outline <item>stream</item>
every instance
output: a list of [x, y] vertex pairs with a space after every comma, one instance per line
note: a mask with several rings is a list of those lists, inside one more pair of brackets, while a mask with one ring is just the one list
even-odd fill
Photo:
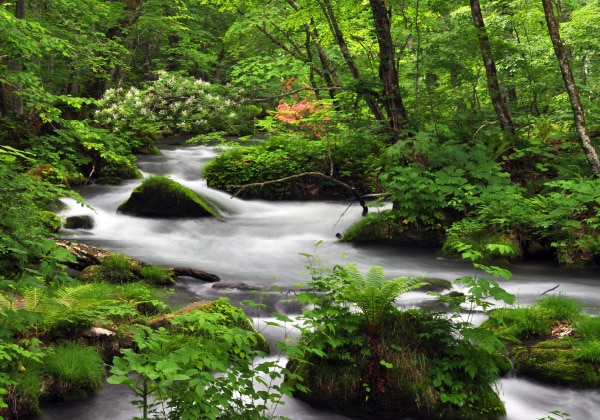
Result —
[[[247, 299], [257, 300], [257, 294], [238, 287], [241, 283], [265, 291], [276, 285], [286, 290], [296, 288], [309, 280], [306, 267], [309, 261], [303, 254], [317, 255], [321, 266], [330, 267], [336, 264], [354, 263], [365, 273], [373, 265], [383, 266], [386, 276], [418, 275], [449, 280], [474, 273], [469, 263], [439, 258], [433, 249], [386, 246], [359, 246], [338, 242], [336, 235], [361, 218], [362, 208], [356, 202], [270, 202], [258, 200], [240, 200], [222, 192], [210, 189], [200, 175], [201, 166], [218, 154], [214, 147], [174, 145], [162, 145], [163, 156], [139, 156], [138, 166], [144, 175], [164, 174], [198, 192], [222, 210], [221, 218], [174, 220], [138, 218], [117, 214], [116, 210], [141, 180], [128, 181], [118, 186], [92, 185], [79, 191], [92, 208], [82, 207], [69, 198], [64, 200], [68, 207], [60, 216], [89, 214], [95, 219], [95, 227], [90, 230], [63, 230], [60, 236], [122, 253], [152, 264], [168, 266], [188, 266], [218, 275], [222, 279], [216, 286], [189, 278], [183, 279], [177, 284], [175, 297], [182, 304], [196, 300], [226, 296], [234, 303]], [[534, 420], [547, 417], [554, 409], [568, 414], [570, 420], [588, 420], [597, 418], [600, 407], [600, 391], [578, 390], [544, 385], [520, 378], [504, 378], [499, 383], [499, 393], [506, 405], [508, 420]], [[557, 286], [551, 293], [561, 293], [580, 300], [588, 311], [596, 313], [600, 305], [600, 276], [599, 272], [573, 271], [556, 268], [546, 261], [523, 263], [509, 266], [514, 278], [501, 282], [501, 286], [517, 297], [517, 304], [525, 305], [539, 298], [540, 294]], [[36, 419], [127, 420], [141, 414], [130, 402], [134, 397], [125, 386], [105, 385], [97, 396], [85, 401], [42, 405], [43, 414]], [[316, 409], [294, 399], [286, 399], [285, 404], [277, 408], [276, 414], [299, 420], [339, 420], [352, 418]], [[254, 320], [259, 323], [272, 312], [295, 314], [299, 310], [295, 306], [281, 302], [281, 295], [271, 292], [266, 294], [267, 311]], [[400, 307], [412, 307], [432, 298], [422, 292], [414, 291], [402, 295], [397, 303]], [[277, 339], [278, 332], [266, 329], [265, 336], [270, 340]], [[370, 212], [381, 211], [370, 207]]]

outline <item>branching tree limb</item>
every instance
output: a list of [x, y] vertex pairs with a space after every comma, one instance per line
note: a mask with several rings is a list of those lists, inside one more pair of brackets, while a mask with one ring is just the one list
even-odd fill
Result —
[[340, 186], [351, 192], [360, 204], [363, 209], [362, 215], [365, 216], [368, 214], [368, 208], [364, 200], [359, 196], [354, 188], [347, 184], [331, 176], [318, 172], [305, 172], [273, 180], [266, 181], [241, 185], [237, 185], [231, 186], [239, 189], [234, 193], [232, 197], [236, 197], [245, 189], [253, 187], [262, 187], [267, 185], [289, 181], [295, 179], [311, 176], [323, 178]]

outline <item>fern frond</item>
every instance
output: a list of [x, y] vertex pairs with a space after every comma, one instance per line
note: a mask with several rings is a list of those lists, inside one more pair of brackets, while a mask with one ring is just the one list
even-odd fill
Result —
[[22, 291], [23, 301], [23, 309], [29, 312], [35, 313], [39, 313], [48, 296], [46, 290], [38, 287], [31, 287], [26, 289]]

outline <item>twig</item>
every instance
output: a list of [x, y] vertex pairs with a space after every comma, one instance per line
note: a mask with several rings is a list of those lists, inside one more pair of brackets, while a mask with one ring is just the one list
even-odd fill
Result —
[[542, 296], [558, 288], [561, 285], [556, 285], [555, 287], [551, 288], [540, 294], [540, 296]]

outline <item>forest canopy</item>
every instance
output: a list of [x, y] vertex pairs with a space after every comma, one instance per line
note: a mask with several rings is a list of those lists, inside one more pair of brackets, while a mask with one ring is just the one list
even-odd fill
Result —
[[[468, 6], [439, 1], [272, 0], [266, 9], [263, 1], [212, 0], [38, 1], [0, 1], [0, 131], [2, 138], [0, 153], [7, 182], [2, 191], [4, 197], [15, 194], [23, 183], [35, 182], [34, 190], [48, 199], [27, 201], [45, 211], [52, 195], [64, 195], [72, 185], [139, 176], [135, 167], [136, 153], [155, 153], [157, 139], [181, 134], [200, 142], [228, 138], [267, 138], [272, 146], [261, 151], [235, 152], [220, 165], [233, 174], [240, 153], [265, 153], [265, 162], [275, 162], [274, 150], [284, 150], [286, 145], [315, 143], [294, 149], [324, 153], [316, 168], [302, 167], [302, 171], [320, 171], [363, 194], [381, 194], [395, 203], [391, 216], [394, 227], [388, 236], [402, 236], [410, 228], [418, 232], [435, 231], [448, 251], [460, 243], [476, 245], [492, 238], [512, 244], [520, 257], [532, 243], [554, 253], [561, 263], [593, 266], [598, 263], [598, 157], [595, 149], [599, 130], [597, 17], [600, 7], [599, 1], [471, 1]], [[280, 177], [297, 174], [301, 168], [282, 154]], [[368, 220], [360, 236], [384, 237], [377, 221]], [[220, 186], [239, 185], [212, 167]], [[246, 182], [273, 181], [257, 170]], [[5, 231], [11, 232], [29, 222], [14, 221]]]

